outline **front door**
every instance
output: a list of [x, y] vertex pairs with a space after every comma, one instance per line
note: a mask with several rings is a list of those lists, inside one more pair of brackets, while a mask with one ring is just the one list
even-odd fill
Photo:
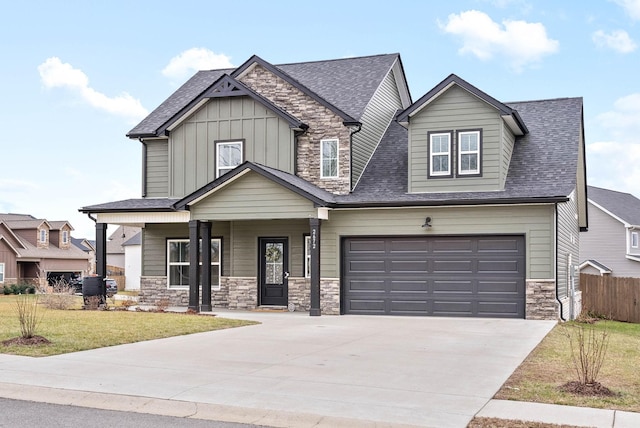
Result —
[[288, 268], [288, 238], [261, 238], [259, 239], [260, 287], [260, 305], [287, 306], [288, 302], [288, 280], [289, 275]]

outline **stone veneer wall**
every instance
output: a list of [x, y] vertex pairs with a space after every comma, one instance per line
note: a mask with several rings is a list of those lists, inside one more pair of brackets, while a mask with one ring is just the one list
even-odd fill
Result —
[[221, 280], [226, 286], [228, 290], [228, 308], [233, 309], [250, 310], [256, 308], [258, 299], [257, 292], [257, 278], [253, 277], [222, 277]]
[[[340, 286], [339, 279], [321, 279], [321, 314], [328, 315], [340, 315]], [[289, 279], [288, 299], [289, 303], [295, 305], [295, 311], [309, 312], [310, 308], [310, 278], [289, 278]]]
[[[141, 276], [140, 282], [139, 299], [139, 303], [143, 305], [156, 305], [164, 299], [168, 300], [170, 306], [188, 306], [189, 302], [189, 289], [167, 289], [167, 276]], [[223, 281], [221, 281], [221, 290], [212, 290], [212, 307], [226, 308], [228, 300], [228, 289]], [[202, 290], [200, 290], [200, 299], [202, 295]]]
[[556, 299], [556, 285], [555, 280], [526, 280], [526, 291], [525, 318], [535, 320], [557, 320], [559, 316], [559, 305]]
[[[241, 82], [268, 99], [276, 105], [307, 124], [309, 128], [305, 134], [298, 137], [297, 154], [297, 168], [296, 175], [334, 194], [348, 194], [350, 190], [350, 130], [342, 124], [343, 119], [287, 82], [273, 74], [261, 66], [257, 65], [241, 78]], [[339, 138], [338, 177], [334, 179], [320, 179], [320, 143], [322, 139], [332, 139]]]

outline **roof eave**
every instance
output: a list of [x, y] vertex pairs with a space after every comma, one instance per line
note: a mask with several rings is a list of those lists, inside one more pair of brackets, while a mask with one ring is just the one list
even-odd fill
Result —
[[552, 204], [569, 201], [569, 197], [565, 196], [553, 196], [551, 197], [533, 197], [511, 198], [507, 199], [503, 198], [473, 199], [449, 200], [413, 201], [369, 202], [359, 202], [355, 203], [345, 202], [338, 202], [329, 206], [336, 209], [345, 208], [389, 208], [412, 207], [430, 207], [476, 205], [509, 205]]

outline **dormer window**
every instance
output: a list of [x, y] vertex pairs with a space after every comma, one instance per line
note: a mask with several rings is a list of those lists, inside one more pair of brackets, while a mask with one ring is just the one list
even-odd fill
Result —
[[458, 175], [462, 176], [481, 175], [480, 167], [481, 163], [481, 130], [473, 130], [471, 131], [457, 131], [458, 151]]
[[327, 139], [325, 140], [321, 140], [321, 178], [338, 178], [338, 139]]
[[451, 132], [429, 132], [429, 177], [452, 177], [451, 159], [452, 157], [451, 150]]
[[43, 244], [47, 242], [47, 233], [45, 229], [40, 229], [39, 234], [39, 242]]
[[222, 142], [216, 142], [216, 178], [232, 170], [243, 162], [243, 141], [226, 141]]
[[67, 244], [69, 243], [69, 232], [65, 230], [63, 231], [62, 232], [62, 243], [66, 245]]

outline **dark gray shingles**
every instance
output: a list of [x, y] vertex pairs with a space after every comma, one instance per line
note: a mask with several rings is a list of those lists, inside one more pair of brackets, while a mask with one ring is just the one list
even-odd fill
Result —
[[352, 194], [335, 198], [342, 203], [418, 203], [422, 201], [426, 203], [460, 203], [464, 201], [491, 201], [567, 197], [576, 186], [579, 148], [582, 122], [582, 98], [565, 98], [561, 99], [511, 103], [507, 104], [519, 112], [530, 132], [516, 140], [504, 191], [484, 192], [429, 193], [411, 194], [406, 193], [407, 185], [408, 158], [407, 153], [407, 134], [396, 122], [390, 126]]
[[222, 76], [233, 71], [232, 69], [220, 69], [222, 70], [199, 71], [180, 87], [127, 134], [132, 137], [155, 135], [156, 131], [166, 122]]
[[154, 198], [144, 199], [130, 199], [88, 206], [81, 208], [80, 211], [86, 213], [91, 213], [115, 211], [173, 211], [172, 205], [180, 199], [172, 198]]
[[587, 197], [594, 202], [631, 225], [640, 225], [640, 200], [631, 194], [601, 188], [592, 186], [588, 186], [587, 191]]
[[[360, 119], [369, 101], [399, 56], [398, 54], [386, 54], [382, 55], [280, 65], [275, 66], [336, 107], [358, 120]], [[232, 69], [199, 71], [127, 134], [132, 137], [155, 135], [158, 129], [189, 103], [225, 74], [231, 74]]]

